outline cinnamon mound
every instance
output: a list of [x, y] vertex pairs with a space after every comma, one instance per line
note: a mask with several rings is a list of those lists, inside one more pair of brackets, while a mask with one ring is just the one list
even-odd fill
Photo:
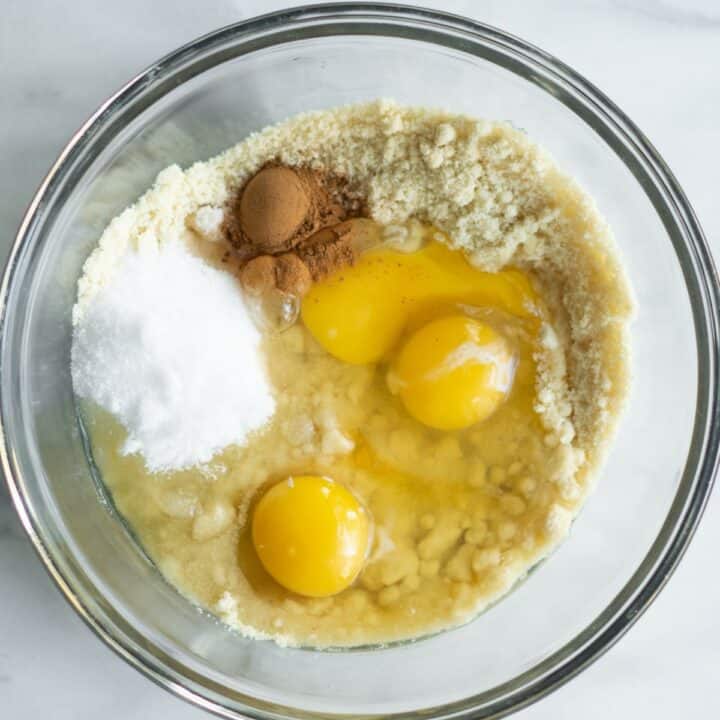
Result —
[[231, 204], [226, 216], [225, 231], [228, 240], [242, 261], [261, 255], [287, 252], [322, 228], [339, 223], [348, 218], [359, 215], [363, 203], [349, 192], [346, 181], [338, 176], [328, 175], [309, 168], [295, 168], [273, 163], [265, 166], [247, 181]]
[[258, 256], [247, 262], [241, 270], [240, 279], [245, 290], [251, 295], [261, 295], [271, 289], [276, 288], [282, 292], [295, 294], [301, 296], [308, 292], [312, 283], [311, 272], [305, 263], [295, 253], [284, 253], [277, 256], [267, 255]]
[[361, 198], [352, 194], [343, 178], [304, 167], [295, 168], [270, 162], [247, 181], [230, 204], [224, 224], [224, 233], [241, 265], [241, 280], [247, 292], [257, 295], [272, 289], [301, 296], [307, 292], [312, 282], [321, 279], [340, 267], [354, 264], [356, 253], [352, 240], [352, 223], [347, 221], [361, 214], [364, 204]]
[[312, 221], [314, 203], [311, 197], [309, 185], [299, 174], [287, 167], [278, 166], [265, 168], [250, 179], [240, 197], [238, 205], [238, 214], [240, 231], [247, 244], [259, 251], [273, 253], [289, 249], [305, 224]]

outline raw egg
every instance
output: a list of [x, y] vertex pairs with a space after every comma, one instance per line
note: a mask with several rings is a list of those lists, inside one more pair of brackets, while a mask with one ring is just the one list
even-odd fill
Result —
[[472, 266], [461, 252], [452, 250], [440, 242], [432, 242], [416, 252], [405, 253], [385, 248], [374, 249], [362, 254], [354, 266], [342, 269], [330, 277], [313, 285], [302, 304], [302, 320], [315, 339], [333, 356], [347, 363], [358, 364], [374, 363], [386, 359], [404, 334], [441, 315], [456, 311], [459, 305], [493, 308], [523, 320], [538, 315], [538, 299], [527, 276], [518, 270], [510, 269], [494, 273], [483, 272]]
[[313, 475], [291, 477], [273, 486], [257, 503], [252, 520], [252, 541], [258, 556], [268, 573], [283, 587], [299, 594], [311, 597], [321, 597], [333, 595], [347, 588], [355, 579], [364, 565], [370, 538], [370, 523], [367, 511], [348, 489], [329, 478]]
[[442, 430], [451, 430], [464, 428], [486, 419], [496, 410], [511, 388], [516, 361], [513, 352], [502, 335], [487, 324], [462, 315], [452, 315], [431, 321], [413, 333], [403, 345], [391, 364], [387, 379], [390, 390], [399, 395], [408, 413], [427, 426]]

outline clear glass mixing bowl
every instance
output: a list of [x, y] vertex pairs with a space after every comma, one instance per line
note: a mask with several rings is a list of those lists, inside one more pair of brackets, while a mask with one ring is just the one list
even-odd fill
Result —
[[[617, 640], [654, 598], [683, 553], [708, 498], [718, 454], [718, 283], [700, 227], [673, 176], [641, 133], [608, 99], [561, 62], [493, 28], [432, 12], [382, 5], [337, 5], [287, 11], [222, 29], [179, 49], [145, 71], [104, 104], [71, 140], [33, 199], [12, 251], [2, 285], [1, 406], [4, 470], [22, 522], [57, 585], [93, 630], [124, 658], [167, 689], [228, 717], [497, 717], [532, 701], [573, 676]], [[108, 505], [90, 472], [75, 414], [69, 369], [70, 311], [81, 266], [109, 219], [134, 200], [164, 166], [207, 158], [262, 127], [300, 111], [379, 97], [512, 121], [541, 143], [589, 190], [614, 228], [640, 307], [633, 335], [635, 381], [630, 406], [603, 477], [564, 545], [506, 599], [464, 628], [418, 642], [385, 649], [332, 653], [288, 649], [239, 637], [193, 607], [160, 577]]]

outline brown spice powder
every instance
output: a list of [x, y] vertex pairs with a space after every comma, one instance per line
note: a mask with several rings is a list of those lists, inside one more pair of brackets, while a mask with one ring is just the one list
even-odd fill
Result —
[[320, 280], [340, 267], [353, 264], [355, 260], [352, 238], [352, 224], [347, 218], [358, 217], [364, 209], [364, 200], [350, 191], [345, 178], [304, 167], [294, 168], [269, 162], [248, 180], [231, 203], [224, 225], [225, 235], [242, 265], [241, 280], [247, 292], [258, 294], [274, 288], [301, 296], [309, 290], [312, 281]]
[[352, 221], [348, 221], [323, 229], [301, 242], [296, 249], [298, 255], [306, 265], [313, 280], [318, 281], [327, 276], [337, 269], [344, 266], [353, 265], [356, 259], [356, 252], [353, 246]]
[[224, 226], [225, 236], [241, 260], [248, 260], [259, 255], [287, 252], [322, 228], [339, 223], [348, 218], [361, 215], [364, 205], [362, 199], [350, 191], [346, 180], [339, 176], [325, 173], [305, 167], [294, 168], [270, 162], [264, 166], [242, 186], [230, 204]]

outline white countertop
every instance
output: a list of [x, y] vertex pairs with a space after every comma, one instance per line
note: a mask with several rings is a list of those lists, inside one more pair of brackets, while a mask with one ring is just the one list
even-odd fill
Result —
[[[546, 0], [542, 2], [501, 0], [431, 2], [423, 3], [499, 26], [538, 45], [576, 68], [617, 102], [645, 132], [674, 170], [698, 213], [712, 246], [720, 257], [720, 214], [717, 197], [720, 186], [720, 4], [715, 0]], [[0, 35], [0, 257], [2, 262], [23, 210], [45, 172], [74, 129], [112, 91], [147, 64], [182, 43], [219, 26], [286, 5], [282, 2], [187, 0], [58, 3], [52, 0], [4, 0]], [[50, 581], [21, 530], [3, 485], [0, 489], [0, 717], [14, 720], [102, 718], [106, 720], [195, 719], [209, 716], [153, 685], [103, 646], [74, 614]], [[720, 717], [720, 703], [716, 676], [720, 666], [720, 584], [716, 558], [720, 545], [720, 500], [716, 494], [684, 561], [661, 596], [624, 639], [582, 675], [546, 699], [515, 716], [527, 720], [633, 718]]]

